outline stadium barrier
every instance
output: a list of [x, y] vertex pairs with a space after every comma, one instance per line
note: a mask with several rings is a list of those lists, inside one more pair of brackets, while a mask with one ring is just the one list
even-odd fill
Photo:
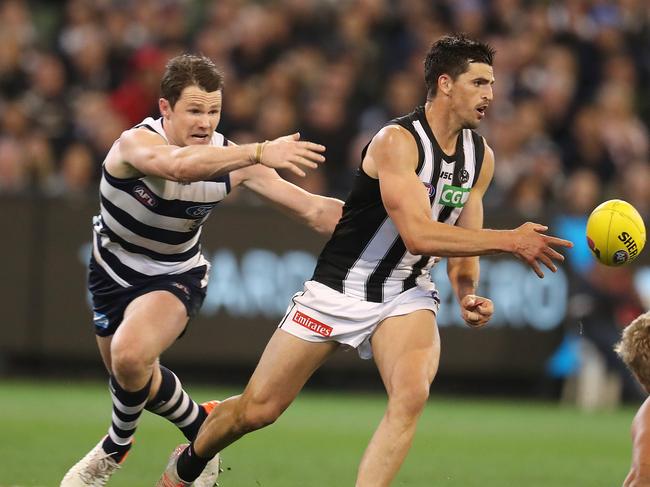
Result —
[[[187, 365], [252, 367], [285, 310], [291, 296], [311, 274], [319, 251], [326, 239], [272, 209], [253, 205], [223, 205], [218, 208], [204, 228], [203, 240], [204, 250], [212, 265], [209, 292], [200, 315], [191, 323], [189, 331], [166, 355], [167, 360]], [[64, 359], [69, 362], [97, 360], [90, 309], [85, 288], [86, 266], [91, 240], [91, 218], [97, 211], [96, 199], [52, 199], [15, 197], [1, 199], [0, 226], [6, 230], [0, 242], [0, 252], [5, 256], [0, 291], [4, 304], [3, 324], [0, 328], [0, 358], [29, 357], [33, 359]], [[432, 272], [442, 299], [439, 322], [443, 344], [440, 373], [458, 376], [488, 376], [505, 375], [530, 377], [542, 374], [547, 360], [557, 348], [566, 330], [569, 298], [570, 266], [564, 265], [557, 274], [549, 273], [543, 281], [516, 259], [504, 257], [482, 258], [481, 293], [495, 301], [496, 314], [490, 326], [480, 331], [471, 330], [463, 325], [447, 281], [444, 261], [439, 263]], [[326, 364], [325, 369], [369, 370], [373, 363], [359, 360], [356, 353], [343, 352]], [[523, 218], [503, 216], [487, 220], [486, 225], [495, 228], [516, 227]], [[648, 251], [633, 266], [648, 279]]]

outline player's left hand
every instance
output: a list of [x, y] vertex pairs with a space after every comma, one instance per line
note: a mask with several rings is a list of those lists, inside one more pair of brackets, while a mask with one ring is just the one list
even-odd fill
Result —
[[480, 328], [487, 324], [491, 318], [494, 310], [493, 303], [490, 299], [474, 295], [465, 295], [460, 303], [461, 314], [466, 323], [473, 328]]

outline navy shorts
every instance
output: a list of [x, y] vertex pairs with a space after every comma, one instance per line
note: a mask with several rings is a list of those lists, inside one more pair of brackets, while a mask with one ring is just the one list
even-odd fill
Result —
[[127, 307], [133, 300], [147, 293], [159, 290], [169, 291], [177, 297], [184, 305], [187, 311], [187, 317], [192, 318], [197, 314], [204, 300], [207, 287], [201, 287], [201, 281], [206, 278], [207, 269], [205, 265], [181, 274], [152, 276], [140, 281], [132, 281], [130, 287], [123, 287], [116, 283], [96, 261], [91, 255], [89, 267], [88, 288], [92, 296], [93, 308], [93, 318], [96, 335], [104, 337], [113, 335], [122, 321]]

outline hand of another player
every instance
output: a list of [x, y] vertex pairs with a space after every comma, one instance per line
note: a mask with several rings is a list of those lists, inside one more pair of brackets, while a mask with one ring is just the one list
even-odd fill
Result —
[[465, 295], [460, 302], [461, 314], [466, 323], [473, 328], [480, 328], [486, 325], [491, 318], [494, 310], [493, 302], [489, 299], [475, 295]]
[[540, 262], [553, 272], [558, 271], [554, 261], [564, 262], [564, 256], [552, 247], [565, 247], [569, 248], [573, 247], [573, 242], [556, 237], [543, 234], [542, 232], [548, 230], [548, 227], [537, 223], [527, 222], [511, 232], [515, 233], [514, 234], [512, 253], [530, 266], [541, 279], [545, 276], [540, 266]]
[[281, 137], [265, 143], [262, 152], [260, 159], [261, 164], [276, 169], [286, 169], [301, 177], [305, 176], [304, 168], [315, 169], [321, 163], [325, 161], [325, 157], [321, 154], [326, 150], [323, 145], [318, 144], [306, 141], [300, 141], [300, 133], [294, 133], [294, 134]]

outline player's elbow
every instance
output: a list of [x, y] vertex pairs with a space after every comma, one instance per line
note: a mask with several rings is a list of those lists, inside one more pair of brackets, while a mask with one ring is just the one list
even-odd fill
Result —
[[424, 255], [428, 252], [425, 244], [425, 240], [421, 236], [414, 232], [406, 232], [402, 235], [402, 239], [407, 250], [413, 255]]
[[202, 175], [198, 173], [196, 165], [192, 163], [192, 158], [184, 153], [182, 150], [175, 150], [171, 155], [168, 167], [169, 179], [179, 182], [191, 182], [203, 179]]

